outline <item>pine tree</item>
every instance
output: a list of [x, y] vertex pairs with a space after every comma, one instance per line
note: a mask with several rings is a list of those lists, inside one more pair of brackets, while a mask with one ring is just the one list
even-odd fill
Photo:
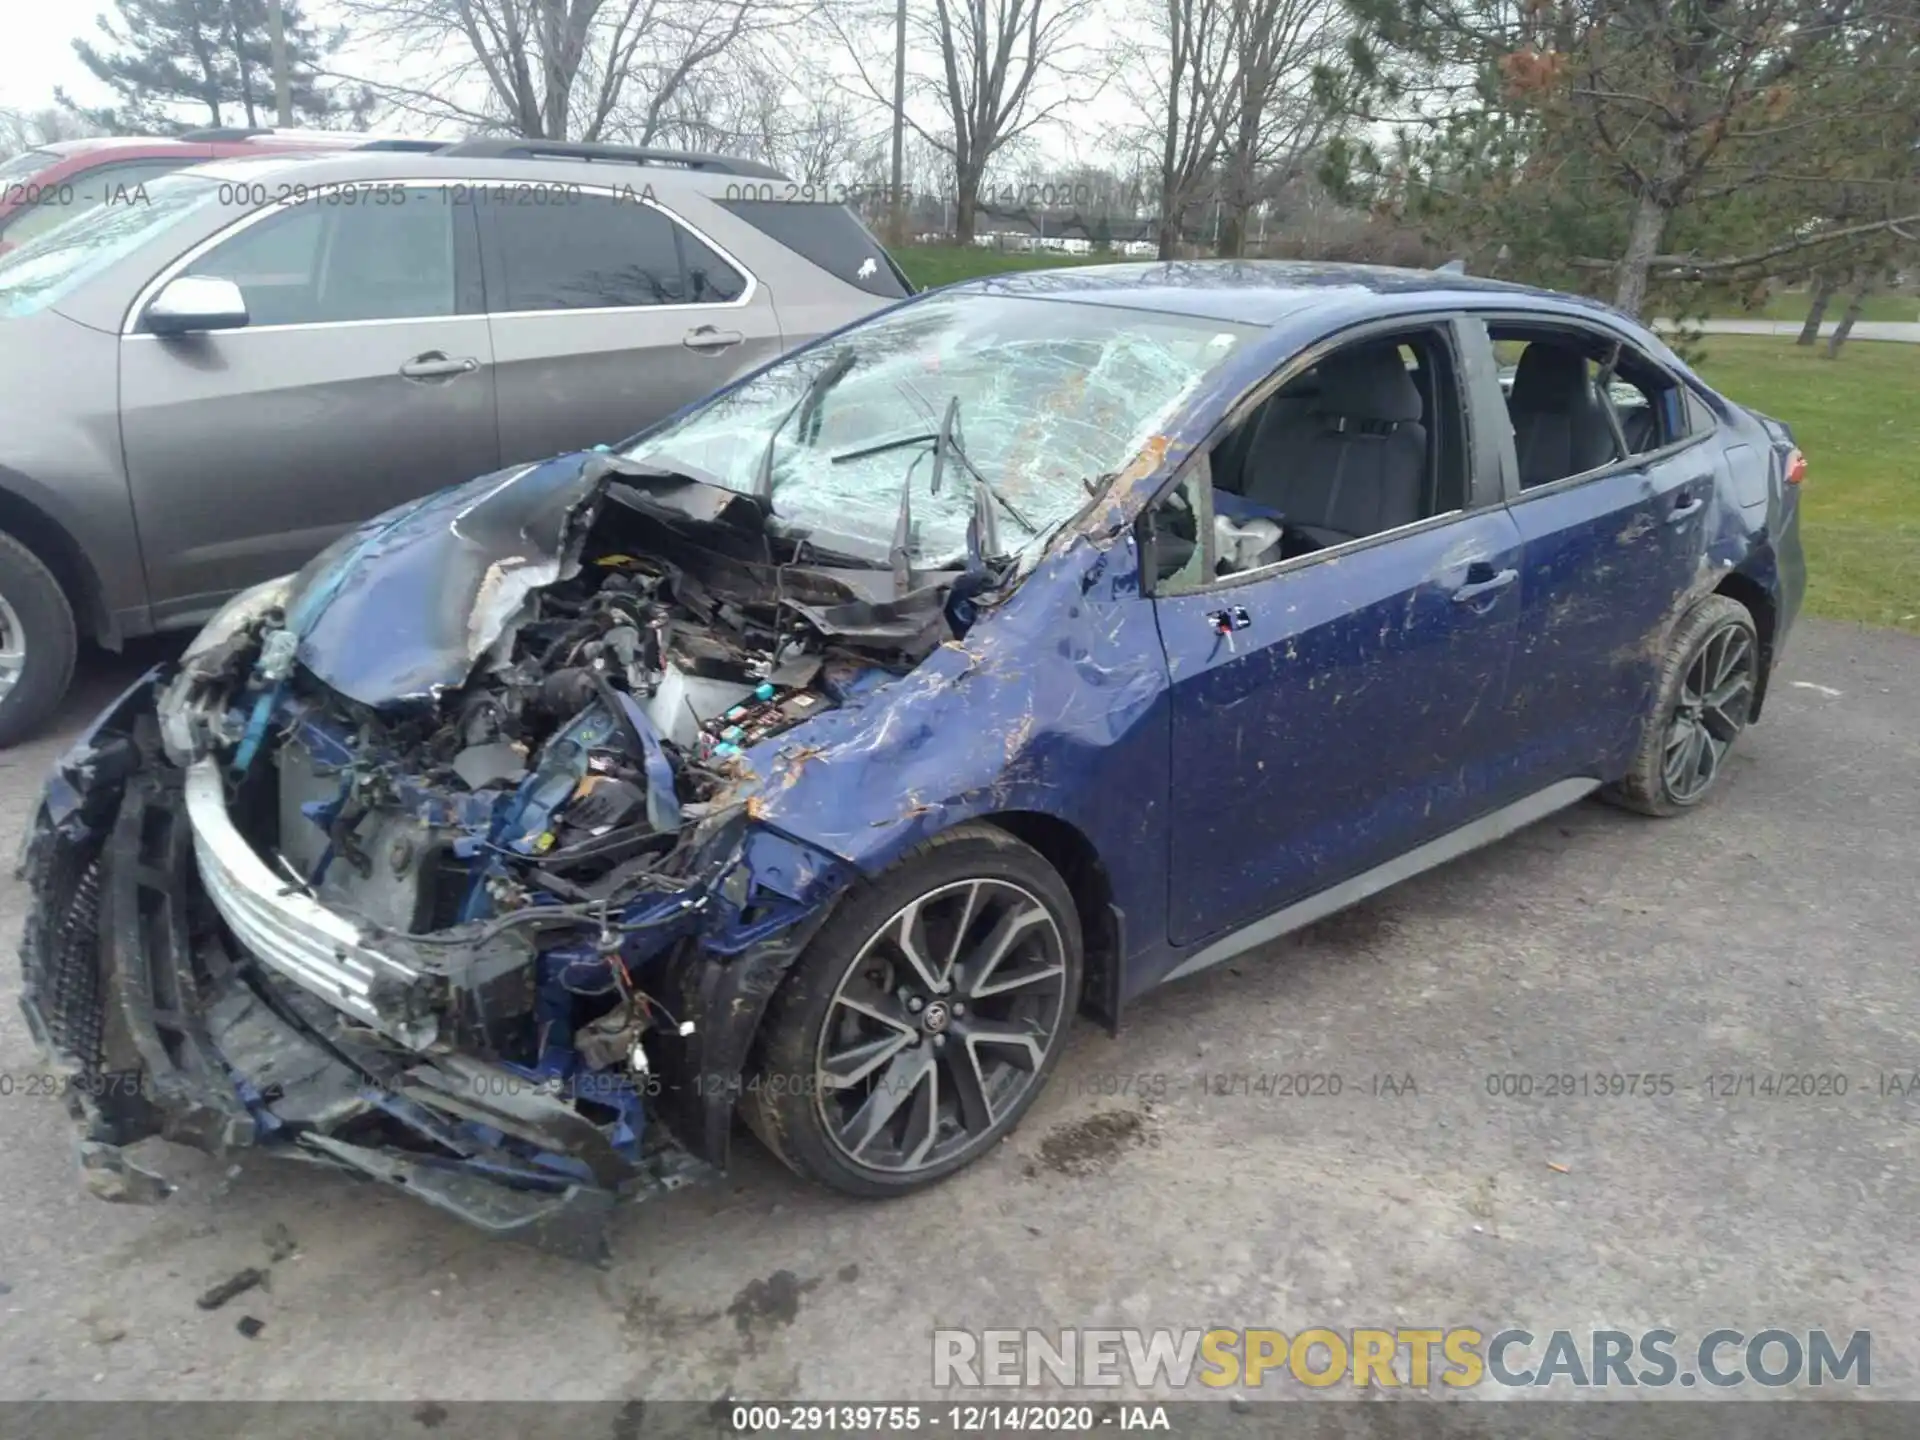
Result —
[[[62, 105], [85, 120], [111, 133], [170, 133], [205, 125], [271, 126], [276, 114], [267, 0], [113, 0], [116, 13], [99, 16], [100, 43], [76, 38], [73, 48], [89, 71], [118, 97], [113, 105], [82, 107], [63, 92], [56, 92]], [[341, 37], [323, 35], [305, 17], [297, 0], [282, 0], [292, 109], [297, 123], [341, 126], [364, 121], [365, 98], [344, 96], [320, 80], [324, 61]]]

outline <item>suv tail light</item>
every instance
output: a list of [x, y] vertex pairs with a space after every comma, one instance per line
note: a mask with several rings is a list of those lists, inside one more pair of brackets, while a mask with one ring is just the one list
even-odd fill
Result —
[[1785, 471], [1785, 479], [1788, 484], [1798, 486], [1803, 482], [1807, 471], [1807, 463], [1803, 452], [1796, 447], [1790, 451], [1787, 457]]

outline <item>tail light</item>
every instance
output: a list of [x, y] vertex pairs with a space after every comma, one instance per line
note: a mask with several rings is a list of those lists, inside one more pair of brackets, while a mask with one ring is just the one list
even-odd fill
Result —
[[1785, 481], [1790, 485], [1799, 486], [1803, 481], [1807, 471], [1807, 463], [1803, 452], [1796, 447], [1790, 451], [1787, 457], [1785, 471]]

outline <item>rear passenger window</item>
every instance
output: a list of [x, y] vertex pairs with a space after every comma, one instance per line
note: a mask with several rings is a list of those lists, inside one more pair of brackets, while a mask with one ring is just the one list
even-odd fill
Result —
[[492, 240], [489, 307], [494, 313], [728, 302], [743, 294], [746, 281], [735, 268], [661, 212], [633, 199], [587, 194], [562, 205], [526, 206], [503, 203], [484, 206], [482, 213]]
[[721, 206], [839, 279], [877, 296], [900, 299], [912, 293], [910, 285], [875, 239], [845, 205], [822, 203], [797, 203], [766, 200], [722, 200]]

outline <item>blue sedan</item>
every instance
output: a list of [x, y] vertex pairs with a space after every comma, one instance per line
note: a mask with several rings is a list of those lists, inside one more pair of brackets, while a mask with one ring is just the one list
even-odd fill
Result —
[[258, 1143], [396, 1185], [492, 1230], [591, 1255], [614, 1197], [725, 1163], [736, 1115], [797, 1172], [856, 1195], [911, 1191], [967, 1166], [1016, 1125], [1056, 1064], [1075, 1014], [1112, 1026], [1143, 996], [1596, 793], [1655, 817], [1700, 806], [1762, 704], [1806, 585], [1797, 507], [1804, 462], [1785, 426], [1719, 396], [1648, 330], [1590, 301], [1443, 273], [1227, 262], [1080, 269], [977, 281], [916, 297], [766, 366], [634, 439], [480, 479], [368, 522], [293, 575], [235, 597], [180, 659], [122, 696], [54, 771], [30, 842], [25, 1009], [64, 1069], [88, 1167], [119, 1189], [151, 1187], [122, 1149], [155, 1133], [209, 1148]]

